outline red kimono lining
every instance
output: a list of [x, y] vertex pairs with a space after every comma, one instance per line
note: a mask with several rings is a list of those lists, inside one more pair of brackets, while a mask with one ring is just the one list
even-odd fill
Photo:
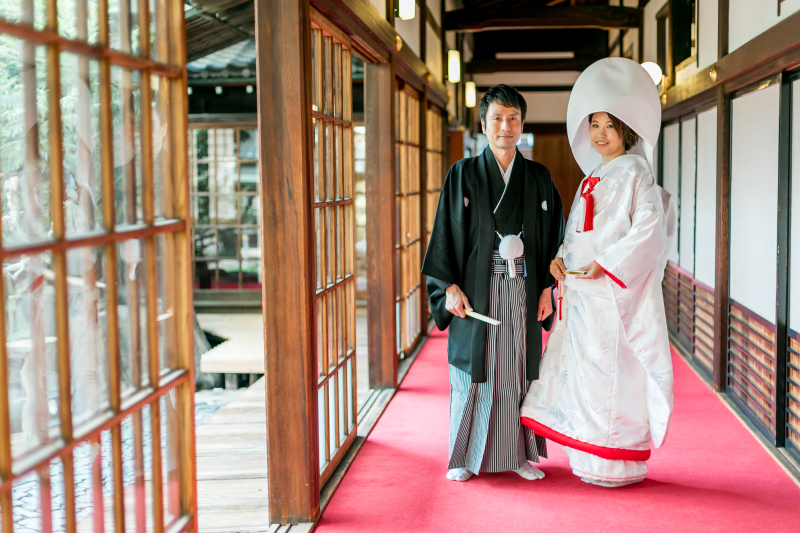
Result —
[[527, 417], [521, 417], [522, 424], [533, 430], [536, 434], [573, 449], [592, 454], [605, 459], [612, 460], [645, 461], [649, 459], [651, 455], [651, 450], [636, 450], [604, 447], [582, 442], [562, 434], [534, 420]]

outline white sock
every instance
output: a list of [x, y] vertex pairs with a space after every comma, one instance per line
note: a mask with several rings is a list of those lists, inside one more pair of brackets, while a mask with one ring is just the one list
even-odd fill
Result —
[[620, 482], [613, 482], [597, 480], [589, 478], [583, 477], [582, 476], [581, 480], [587, 483], [593, 484], [604, 487], [612, 488], [625, 486], [641, 482], [644, 480], [639, 480]]
[[448, 480], [458, 481], [462, 482], [467, 480], [473, 476], [473, 473], [469, 469], [465, 468], [457, 468], [449, 470], [446, 476]]
[[534, 480], [543, 479], [545, 476], [544, 472], [538, 469], [533, 467], [526, 461], [525, 461], [522, 466], [515, 471], [515, 473], [528, 480]]

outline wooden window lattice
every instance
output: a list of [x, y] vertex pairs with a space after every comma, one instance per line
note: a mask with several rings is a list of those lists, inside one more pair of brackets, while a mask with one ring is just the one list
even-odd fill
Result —
[[193, 388], [191, 382], [191, 297], [183, 288], [189, 286], [188, 202], [184, 190], [186, 175], [186, 132], [181, 111], [185, 109], [183, 3], [166, 0], [133, 2], [121, 0], [110, 11], [108, 2], [84, 0], [39, 3], [25, 0], [5, 10], [0, 21], [0, 71], [7, 108], [0, 117], [0, 176], [4, 197], [2, 249], [4, 277], [0, 331], [0, 509], [3, 531], [122, 530], [126, 525], [139, 531], [186, 527], [194, 519]]
[[354, 155], [353, 146], [351, 52], [349, 39], [312, 9], [313, 134], [314, 138], [314, 214], [316, 294], [315, 298], [318, 378], [319, 463], [322, 484], [326, 482], [356, 435], [355, 287], [355, 271]]

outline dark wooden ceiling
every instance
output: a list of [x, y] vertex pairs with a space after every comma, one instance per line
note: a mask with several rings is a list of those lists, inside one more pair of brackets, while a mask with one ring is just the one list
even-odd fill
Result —
[[186, 23], [187, 57], [190, 62], [237, 43], [255, 35], [255, 23], [254, 4], [253, 0], [190, 0], [191, 9], [186, 12]]

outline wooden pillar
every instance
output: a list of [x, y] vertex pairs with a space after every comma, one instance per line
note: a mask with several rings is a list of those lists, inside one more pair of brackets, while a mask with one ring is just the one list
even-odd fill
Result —
[[[717, 179], [715, 284], [714, 354], [712, 379], [715, 390], [722, 392], [726, 391], [727, 373], [728, 322], [730, 247], [730, 158], [731, 124], [730, 96], [725, 93], [724, 85], [717, 85]], [[728, 0], [719, 0], [718, 23], [718, 60], [727, 55], [728, 45]]]
[[319, 514], [319, 475], [314, 303], [314, 227], [312, 221], [312, 80], [310, 46], [310, 10], [308, 0], [256, 0], [257, 89], [260, 196], [262, 219], [263, 318], [264, 322], [269, 518], [274, 525], [315, 521]]
[[775, 406], [775, 447], [784, 447], [786, 438], [787, 394], [787, 359], [789, 339], [788, 335], [790, 274], [789, 269], [791, 199], [792, 113], [792, 77], [784, 73], [780, 80], [779, 156], [778, 208], [777, 273], [776, 297], [777, 301], [776, 326], [776, 382], [774, 402]]
[[378, 389], [397, 388], [397, 376], [395, 291], [397, 275], [395, 259], [395, 232], [396, 228], [395, 185], [395, 122], [394, 63], [378, 64], [366, 63], [365, 69], [366, 186], [367, 248], [369, 355], [369, 387]]

